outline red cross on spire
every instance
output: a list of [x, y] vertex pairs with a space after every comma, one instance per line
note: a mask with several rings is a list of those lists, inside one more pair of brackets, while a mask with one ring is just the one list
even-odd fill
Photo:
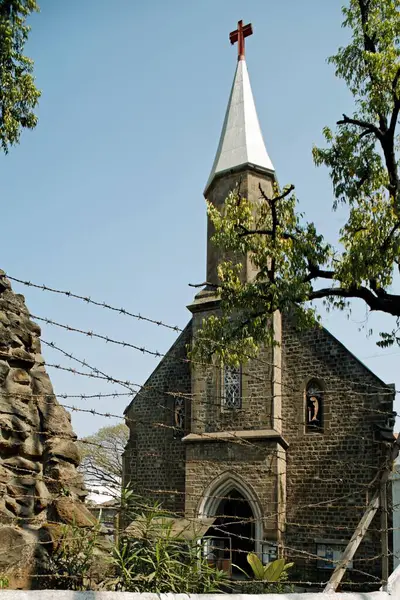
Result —
[[245, 38], [253, 34], [252, 24], [250, 23], [244, 26], [242, 19], [238, 23], [238, 29], [230, 33], [229, 37], [231, 44], [238, 42], [238, 60], [245, 60]]

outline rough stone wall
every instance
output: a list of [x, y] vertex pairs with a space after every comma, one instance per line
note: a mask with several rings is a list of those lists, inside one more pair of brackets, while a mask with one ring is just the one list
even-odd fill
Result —
[[[160, 501], [170, 510], [177, 513], [184, 513], [185, 465], [185, 450], [181, 440], [190, 422], [191, 392], [191, 381], [190, 366], [187, 360], [187, 347], [191, 339], [191, 321], [126, 410], [126, 422], [131, 431], [124, 458], [125, 470], [124, 484], [132, 483], [134, 491], [146, 498]], [[176, 392], [188, 395], [185, 403], [186, 419], [185, 431], [178, 431], [174, 426], [174, 409], [175, 397], [169, 392]]]
[[[289, 443], [287, 454], [287, 522], [285, 541], [287, 547], [302, 549], [302, 553], [292, 552], [299, 578], [327, 579], [330, 572], [316, 570], [316, 559], [303, 553], [316, 555], [316, 539], [349, 540], [377, 486], [369, 487], [377, 476], [385, 460], [382, 442], [376, 441], [375, 424], [386, 425], [386, 412], [392, 410], [392, 390], [365, 367], [337, 340], [324, 329], [318, 327], [299, 333], [295, 331], [288, 318], [283, 318], [283, 401], [282, 405], [283, 434]], [[354, 571], [346, 576], [364, 581], [366, 577], [355, 570], [380, 575], [380, 560], [369, 560], [381, 553], [379, 516], [372, 524], [354, 559]], [[306, 433], [305, 428], [305, 391], [307, 383], [312, 378], [319, 380], [324, 391], [324, 433]]]
[[0, 270], [0, 572], [11, 576], [11, 586], [30, 587], [31, 576], [45, 561], [45, 549], [51, 546], [51, 528], [57, 522], [71, 523], [75, 521], [76, 525], [91, 526], [94, 520], [82, 503], [87, 494], [83, 481], [83, 476], [77, 470], [80, 458], [70, 420], [70, 415], [57, 401], [41, 355], [40, 327], [30, 320], [23, 296], [13, 293], [9, 282]]

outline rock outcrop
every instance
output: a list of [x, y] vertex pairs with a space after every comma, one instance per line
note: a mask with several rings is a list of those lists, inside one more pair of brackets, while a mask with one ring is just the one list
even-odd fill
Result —
[[23, 296], [13, 292], [4, 272], [0, 271], [0, 574], [9, 578], [12, 587], [29, 587], [29, 582], [37, 569], [41, 570], [46, 559], [47, 545], [41, 542], [43, 532], [56, 523], [72, 523], [78, 526], [86, 527], [93, 523], [93, 518], [83, 503], [87, 494], [82, 475], [77, 469], [80, 461], [79, 452], [68, 412], [58, 403], [41, 354], [40, 327], [30, 319]]

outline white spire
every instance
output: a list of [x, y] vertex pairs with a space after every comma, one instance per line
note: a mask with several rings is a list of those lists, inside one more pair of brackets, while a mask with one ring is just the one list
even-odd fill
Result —
[[238, 62], [219, 143], [214, 162], [206, 187], [206, 192], [216, 174], [247, 164], [251, 164], [270, 171], [275, 171], [266, 149], [258, 120], [245, 59]]

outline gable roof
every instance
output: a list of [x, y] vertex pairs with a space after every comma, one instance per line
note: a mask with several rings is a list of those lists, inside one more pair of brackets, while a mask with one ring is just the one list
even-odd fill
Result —
[[145, 387], [149, 384], [150, 380], [171, 356], [174, 352], [177, 347], [186, 337], [191, 339], [192, 329], [192, 318], [190, 320], [177, 338], [173, 343], [169, 349], [161, 359], [159, 363], [151, 373], [144, 383], [136, 393], [129, 404], [125, 409], [123, 414], [126, 415], [130, 409], [136, 398]]

